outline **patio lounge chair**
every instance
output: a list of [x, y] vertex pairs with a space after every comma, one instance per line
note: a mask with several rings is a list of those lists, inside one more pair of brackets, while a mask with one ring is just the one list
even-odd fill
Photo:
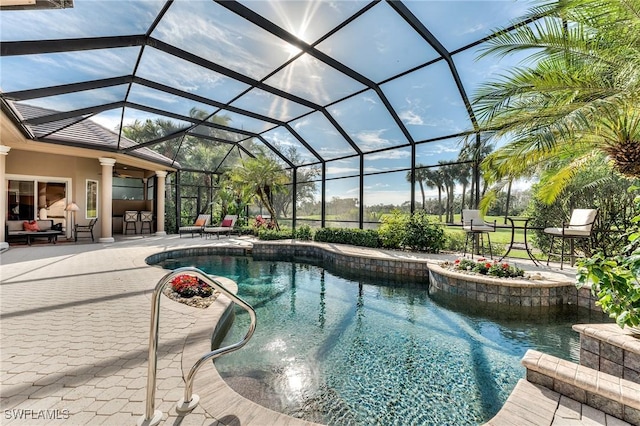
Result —
[[553, 253], [553, 247], [554, 239], [557, 237], [562, 239], [561, 258], [561, 264], [560, 269], [563, 269], [563, 263], [565, 255], [564, 248], [564, 240], [568, 239], [570, 243], [570, 258], [571, 266], [575, 264], [574, 239], [591, 239], [592, 229], [597, 217], [598, 209], [573, 209], [569, 223], [563, 222], [562, 227], [548, 227], [543, 230], [544, 233], [551, 236], [551, 241], [547, 263], [548, 266], [550, 258]]
[[474, 251], [479, 249], [475, 244], [481, 244], [484, 253], [484, 242], [483, 235], [486, 234], [488, 241], [490, 258], [492, 258], [492, 252], [489, 232], [495, 232], [496, 228], [495, 220], [493, 223], [485, 222], [481, 214], [480, 210], [462, 209], [462, 220], [463, 228], [466, 234], [464, 251], [463, 255], [465, 255], [467, 250], [468, 241], [471, 236], [472, 240], [471, 257], [473, 258]]
[[200, 214], [197, 218], [193, 225], [180, 227], [178, 231], [181, 239], [182, 233], [191, 233], [192, 238], [197, 232], [202, 238], [203, 230], [208, 224], [211, 216], [207, 214]]
[[219, 240], [221, 233], [226, 233], [229, 237], [233, 229], [236, 221], [238, 217], [237, 215], [226, 215], [218, 227], [205, 227], [204, 230], [205, 235], [208, 237], [209, 235], [216, 234]]

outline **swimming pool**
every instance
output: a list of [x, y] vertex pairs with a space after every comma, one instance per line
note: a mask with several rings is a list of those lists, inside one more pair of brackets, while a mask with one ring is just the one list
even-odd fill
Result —
[[[574, 361], [579, 358], [579, 336], [570, 329], [573, 323], [593, 321], [595, 313], [574, 307], [498, 310], [446, 295], [430, 296], [423, 285], [342, 277], [311, 263], [261, 261], [242, 256], [197, 256], [164, 261], [161, 265], [170, 269], [185, 266], [195, 266], [209, 273], [228, 277], [238, 283], [240, 295], [255, 307], [258, 320], [256, 332], [245, 348], [216, 361], [216, 367], [227, 383], [239, 393], [269, 408], [300, 418], [330, 425], [480, 424], [492, 417], [501, 407], [518, 380], [525, 375], [519, 361], [528, 348], [533, 348]], [[248, 316], [238, 309], [235, 322], [224, 342], [233, 343], [243, 338], [248, 326]], [[598, 314], [597, 322], [605, 320]]]

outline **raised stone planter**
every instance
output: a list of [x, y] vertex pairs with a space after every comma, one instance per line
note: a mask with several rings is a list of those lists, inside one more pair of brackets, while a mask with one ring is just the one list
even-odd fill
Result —
[[580, 364], [599, 371], [640, 384], [640, 337], [626, 329], [622, 329], [615, 324], [576, 324], [572, 328], [580, 334]]
[[568, 280], [563, 276], [535, 280], [491, 277], [483, 275], [467, 274], [444, 268], [438, 265], [429, 264], [429, 276], [431, 289], [461, 296], [481, 302], [515, 306], [535, 307], [542, 306], [553, 306], [567, 304], [576, 304], [597, 309], [588, 289], [583, 289], [580, 293], [572, 281]]

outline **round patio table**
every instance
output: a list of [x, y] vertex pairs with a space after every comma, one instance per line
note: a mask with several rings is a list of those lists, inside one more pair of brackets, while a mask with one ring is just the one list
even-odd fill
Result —
[[[510, 221], [511, 235], [511, 239], [507, 251], [498, 261], [502, 261], [509, 254], [511, 250], [525, 250], [527, 253], [529, 258], [533, 261], [536, 266], [542, 266], [534, 256], [528, 243], [527, 234], [527, 230], [537, 230], [543, 228], [535, 227], [529, 227], [528, 223], [532, 218], [528, 217], [514, 216], [508, 216], [506, 219]], [[523, 229], [523, 241], [516, 241], [515, 234], [516, 229]]]

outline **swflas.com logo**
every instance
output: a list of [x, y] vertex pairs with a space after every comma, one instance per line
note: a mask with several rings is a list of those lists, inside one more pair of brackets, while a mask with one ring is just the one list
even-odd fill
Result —
[[10, 419], [15, 420], [64, 420], [69, 418], [70, 416], [69, 410], [65, 409], [48, 409], [44, 410], [26, 409], [6, 409], [4, 412], [4, 418], [8, 420]]

